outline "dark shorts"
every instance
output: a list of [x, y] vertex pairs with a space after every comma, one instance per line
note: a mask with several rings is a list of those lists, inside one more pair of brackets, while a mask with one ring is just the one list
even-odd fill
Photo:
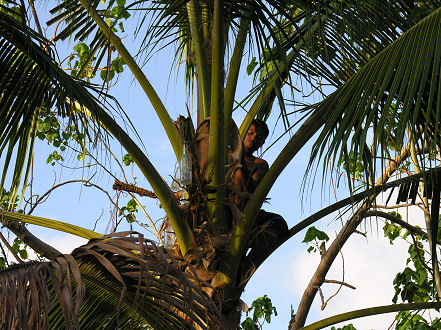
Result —
[[263, 231], [270, 232], [276, 236], [281, 237], [288, 233], [288, 227], [286, 222], [283, 217], [278, 214], [265, 211], [265, 210], [261, 209], [258, 213], [255, 223], [255, 227], [262, 227]]

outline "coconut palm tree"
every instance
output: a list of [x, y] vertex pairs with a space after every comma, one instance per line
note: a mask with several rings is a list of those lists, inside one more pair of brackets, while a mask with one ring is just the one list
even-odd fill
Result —
[[[193, 183], [185, 187], [188, 197], [185, 202], [170, 189], [138, 145], [110, 114], [119, 107], [108, 94], [105, 105], [97, 100], [103, 91], [86, 81], [68, 75], [57, 66], [51, 43], [41, 33], [30, 28], [25, 4], [6, 1], [0, 5], [1, 119], [0, 151], [6, 150], [2, 189], [13, 155], [15, 159], [9, 202], [14, 203], [20, 185], [27, 186], [38, 120], [48, 109], [69, 120], [79, 130], [84, 131], [84, 140], [103, 134], [111, 134], [132, 157], [162, 205], [177, 237], [177, 248], [171, 252], [156, 247], [140, 238], [110, 239], [80, 228], [44, 219], [16, 214], [4, 207], [2, 223], [27, 241], [30, 246], [52, 261], [43, 265], [29, 264], [4, 271], [5, 279], [26, 274], [22, 284], [15, 287], [6, 280], [4, 287], [27, 299], [17, 314], [4, 310], [9, 325], [24, 324], [23, 315], [30, 315], [28, 324], [82, 326], [100, 314], [101, 326], [117, 324], [168, 328], [185, 324], [191, 327], [237, 327], [240, 315], [237, 309], [241, 293], [253, 272], [284, 241], [332, 210], [360, 200], [364, 201], [336, 241], [327, 253], [317, 275], [308, 288], [292, 326], [296, 328], [303, 326], [313, 298], [340, 247], [355, 229], [371, 206], [374, 196], [383, 189], [388, 177], [383, 177], [374, 188], [329, 208], [301, 222], [250, 265], [243, 262], [257, 214], [275, 181], [288, 164], [313, 136], [318, 133], [311, 155], [310, 167], [320, 160], [327, 166], [352, 152], [363, 159], [372, 186], [379, 164], [375, 157], [384, 155], [390, 135], [384, 127], [391, 117], [398, 118], [395, 139], [401, 142], [406, 134], [421, 145], [428, 144], [437, 149], [439, 143], [439, 112], [438, 108], [440, 11], [438, 1], [325, 1], [321, 2], [272, 0], [236, 2], [226, 1], [138, 1], [128, 4], [124, 0], [103, 4], [99, 1], [65, 0], [51, 11], [54, 16], [49, 23], [64, 22], [64, 28], [57, 33], [58, 40], [73, 37], [83, 41], [90, 37], [90, 50], [76, 77], [83, 77], [87, 69], [94, 72], [110, 49], [115, 49], [131, 71], [153, 105], [177, 157], [181, 159], [184, 142], [189, 142], [193, 165]], [[303, 120], [286, 130], [293, 134], [270, 168], [243, 210], [228, 202], [232, 197], [227, 177], [229, 137], [235, 126], [231, 124], [239, 73], [245, 52], [255, 50], [259, 85], [249, 93], [250, 109], [238, 132], [244, 137], [253, 118], [269, 118], [274, 100], [278, 99], [282, 116], [289, 122], [280, 88], [294, 89], [291, 77], [300, 76], [314, 89], [325, 83], [333, 86], [336, 90], [320, 102], [303, 109]], [[185, 59], [188, 82], [195, 81], [198, 107], [197, 125], [209, 122], [209, 134], [202, 147], [193, 145], [195, 130], [192, 122], [183, 119], [179, 131], [141, 68], [127, 50], [115, 31], [122, 18], [135, 11], [141, 15], [138, 33], [144, 40], [140, 55], [148, 55], [165, 40], [166, 45], [178, 43], [176, 58]], [[35, 238], [15, 220], [48, 225], [96, 240], [74, 252], [64, 261], [57, 252]], [[440, 203], [432, 203], [432, 216], [427, 223], [434, 267], [437, 263], [434, 235], [438, 227], [433, 221]], [[93, 308], [105, 290], [112, 293], [112, 304], [119, 307], [110, 312], [101, 307], [105, 299]], [[42, 295], [46, 298], [36, 305], [43, 306], [26, 314], [26, 306]], [[367, 139], [371, 134], [373, 148], [367, 148]], [[207, 172], [202, 172], [202, 160], [207, 162]], [[437, 180], [434, 173], [429, 180]]]

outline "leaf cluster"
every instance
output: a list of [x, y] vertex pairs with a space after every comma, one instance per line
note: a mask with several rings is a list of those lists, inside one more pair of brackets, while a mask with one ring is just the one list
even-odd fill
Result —
[[[384, 236], [389, 238], [391, 246], [392, 244], [393, 246], [393, 241], [398, 237], [400, 236], [402, 229], [402, 227], [386, 220], [384, 225], [383, 228]], [[388, 213], [401, 219], [402, 219], [402, 216], [398, 213], [394, 211]]]
[[[404, 302], [426, 302], [434, 299], [433, 280], [429, 278], [429, 273], [425, 258], [425, 252], [423, 242], [427, 242], [427, 239], [419, 235], [413, 234], [416, 244], [411, 244], [408, 249], [409, 256], [406, 262], [407, 265], [403, 271], [397, 274], [393, 282], [395, 291], [395, 294], [392, 300], [396, 304], [399, 298]], [[400, 234], [401, 230], [392, 224], [386, 223], [383, 229], [385, 234], [389, 239], [391, 244]], [[404, 239], [411, 233], [407, 231], [403, 236]]]
[[[78, 78], [84, 78], [88, 81], [93, 78], [104, 61], [105, 65], [100, 74], [103, 81], [110, 81], [116, 73], [122, 72], [122, 60], [117, 58], [110, 61], [110, 56], [112, 52], [109, 41], [88, 16], [84, 9], [79, 2], [69, 1], [65, 1], [54, 7], [50, 12], [55, 16], [46, 23], [49, 25], [63, 23], [61, 31], [55, 36], [54, 41], [64, 40], [74, 35], [74, 40], [81, 41], [73, 47], [75, 52], [69, 57], [69, 64], [72, 69], [72, 75]], [[110, 0], [106, 5], [106, 1], [91, 1], [89, 5], [97, 9], [100, 5], [105, 7], [99, 10], [100, 14], [104, 17], [107, 24], [113, 32], [125, 31], [123, 21], [131, 17], [125, 0]], [[86, 40], [91, 34], [93, 36], [87, 43]]]
[[[27, 250], [28, 246], [18, 237], [16, 237], [13, 242], [14, 243], [10, 247], [19, 255], [22, 260], [24, 260], [28, 259], [29, 255]], [[6, 269], [6, 268], [10, 266], [10, 265], [6, 256], [4, 253], [5, 252], [3, 248], [2, 247], [3, 256], [0, 256], [0, 270]]]
[[128, 223], [133, 223], [136, 219], [135, 213], [139, 212], [138, 211], [138, 205], [134, 199], [132, 197], [127, 203], [127, 205], [120, 208], [119, 215], [124, 218], [125, 218]]
[[398, 330], [430, 330], [441, 329], [441, 323], [439, 318], [434, 319], [430, 322], [423, 318], [421, 315], [413, 313], [409, 311], [400, 312], [396, 318], [397, 324], [396, 322], [395, 329]]
[[324, 243], [328, 241], [329, 240], [329, 236], [324, 232], [318, 229], [314, 226], [312, 226], [308, 228], [308, 229], [302, 242], [305, 243], [311, 243], [312, 241], [312, 246], [308, 247], [307, 251], [308, 253], [313, 252], [320, 251], [320, 253], [324, 252]]
[[[424, 243], [427, 243], [427, 239], [420, 235], [407, 231], [401, 237], [405, 239], [412, 234], [414, 243], [409, 246], [408, 251], [409, 256], [407, 259], [405, 269], [397, 274], [393, 282], [395, 293], [392, 299], [393, 303], [397, 303], [398, 299], [404, 302], [426, 302], [436, 300], [436, 292], [434, 289], [434, 282], [430, 274], [426, 261], [426, 252], [424, 248]], [[438, 318], [436, 318], [430, 322], [423, 318], [423, 316], [414, 312], [404, 311], [397, 314], [395, 329], [403, 330], [406, 329], [441, 329], [441, 324]], [[384, 228], [384, 236], [389, 238], [391, 245], [395, 239], [401, 235], [402, 228], [386, 221]], [[391, 214], [401, 218], [400, 214], [396, 212], [390, 212]], [[438, 237], [440, 237], [440, 233], [438, 229]]]
[[340, 328], [336, 328], [333, 326], [332, 325], [331, 330], [356, 330], [356, 328], [352, 325], [354, 324], [347, 324], [349, 325], [344, 325], [344, 326]]
[[[272, 315], [277, 316], [277, 312], [276, 307], [273, 306], [270, 298], [266, 294], [265, 296], [260, 297], [253, 301], [250, 309], [246, 313], [247, 317], [241, 324], [241, 328], [245, 330], [255, 330], [262, 329], [262, 327], [265, 322], [270, 323]], [[253, 311], [252, 318], [247, 315]]]
[[54, 166], [57, 161], [63, 161], [64, 159], [61, 153], [65, 151], [70, 142], [73, 142], [81, 146], [82, 151], [78, 153], [77, 157], [78, 161], [84, 159], [85, 152], [84, 151], [83, 144], [86, 134], [81, 132], [79, 127], [73, 124], [61, 125], [60, 121], [56, 115], [50, 112], [43, 111], [40, 113], [40, 117], [37, 121], [37, 132], [36, 136], [42, 141], [46, 140], [48, 144], [58, 149], [48, 155], [46, 163]]

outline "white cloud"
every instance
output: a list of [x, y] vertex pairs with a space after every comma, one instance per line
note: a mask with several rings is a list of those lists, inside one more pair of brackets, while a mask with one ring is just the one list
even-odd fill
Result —
[[[51, 236], [47, 235], [43, 236], [43, 235], [38, 237], [44, 241], [44, 242], [52, 246], [62, 253], [64, 254], [68, 254], [72, 252], [72, 250], [78, 247], [87, 243], [86, 239], [68, 234], [62, 233], [57, 233]], [[30, 254], [30, 259], [35, 259], [36, 255], [32, 252]]]

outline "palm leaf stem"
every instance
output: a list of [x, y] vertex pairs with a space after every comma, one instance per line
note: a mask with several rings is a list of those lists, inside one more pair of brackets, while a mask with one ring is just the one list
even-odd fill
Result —
[[195, 52], [197, 72], [197, 80], [199, 95], [199, 100], [202, 110], [201, 117], [201, 121], [210, 116], [210, 89], [209, 68], [207, 60], [207, 55], [201, 15], [201, 8], [198, 0], [190, 0], [187, 4], [188, 17], [190, 24], [191, 38]]
[[243, 56], [243, 52], [247, 37], [248, 32], [250, 27], [250, 20], [246, 18], [241, 18], [240, 23], [239, 29], [237, 35], [235, 45], [229, 66], [229, 70], [225, 89], [224, 94], [224, 140], [225, 138], [224, 144], [228, 146], [227, 138], [229, 134], [230, 130], [230, 117], [231, 119], [234, 104], [234, 100], [236, 92], [238, 79], [242, 60]]
[[103, 235], [79, 226], [74, 225], [67, 223], [46, 218], [29, 215], [6, 211], [0, 212], [2, 219], [2, 223], [9, 221], [16, 221], [23, 222], [45, 227], [64, 232], [84, 238], [89, 240], [89, 239], [102, 237]]
[[2, 224], [10, 230], [26, 244], [30, 247], [36, 252], [46, 258], [50, 260], [54, 260], [54, 259], [59, 256], [63, 254], [50, 245], [44, 242], [34, 235], [26, 228], [24, 224], [14, 221], [3, 221], [2, 219]]
[[149, 160], [137, 145], [122, 128], [108, 116], [101, 116], [102, 121], [113, 135], [131, 156], [149, 182], [152, 188], [156, 194], [168, 216], [173, 227], [176, 235], [183, 255], [196, 246], [193, 235], [187, 223], [181, 214], [175, 197], [166, 183], [156, 170]]
[[224, 137], [224, 54], [225, 47], [224, 44], [225, 33], [224, 18], [224, 0], [215, 0], [214, 5], [214, 13], [212, 33], [212, 66], [211, 97], [209, 151], [209, 170], [212, 174], [212, 184], [219, 187], [214, 194], [215, 202], [209, 206], [210, 212], [212, 216], [213, 230], [218, 233], [226, 230], [226, 215], [223, 201], [225, 197], [225, 165], [226, 163]]
[[299, 329], [306, 330], [321, 329], [329, 326], [334, 324], [342, 322], [361, 317], [376, 315], [381, 314], [394, 312], [398, 312], [410, 310], [437, 309], [441, 307], [441, 302], [424, 302], [420, 303], [413, 303], [395, 304], [368, 308], [356, 310], [336, 315], [313, 323]]
[[[25, 171], [25, 176], [23, 182], [22, 189], [20, 197], [20, 200], [18, 204], [18, 209], [20, 209], [22, 201], [23, 201], [26, 189], [28, 185], [28, 182], [29, 176], [31, 172], [31, 168], [33, 161], [33, 155], [34, 151], [35, 139], [37, 132], [37, 121], [38, 117], [37, 113], [34, 113], [31, 130], [30, 129], [29, 142], [29, 149], [27, 158], [28, 160], [27, 165]], [[10, 203], [12, 202], [10, 199]]]
[[[24, 262], [20, 257], [1, 232], [0, 233], [0, 239], [3, 245], [6, 246], [6, 247], [10, 253], [11, 253], [18, 263], [24, 263]], [[6, 254], [2, 247], [1, 247], [3, 254], [3, 255], [6, 259]]]
[[[28, 148], [30, 144], [30, 139], [32, 131], [32, 127], [25, 127], [25, 131], [24, 135], [20, 140], [18, 145], [16, 157], [16, 161], [13, 178], [12, 180], [9, 199], [9, 207], [12, 208], [17, 192], [25, 166], [26, 156], [28, 152]], [[28, 163], [29, 165], [32, 159], [28, 159]], [[27, 170], [29, 170], [29, 166], [26, 166]], [[26, 187], [24, 185], [23, 190], [24, 191]], [[35, 125], [32, 125], [34, 129], [35, 129]], [[28, 172], [25, 176], [27, 177]], [[23, 196], [20, 197], [23, 198]]]
[[[264, 254], [260, 255], [258, 260], [254, 260], [254, 265], [257, 269], [277, 248], [301, 231], [328, 215], [344, 207], [352, 204], [353, 205], [374, 194], [376, 194], [401, 185], [407, 182], [416, 182], [413, 180], [419, 180], [430, 173], [441, 173], [441, 171], [437, 170], [419, 174], [417, 174], [374, 187], [364, 191], [341, 200], [324, 208], [301, 221], [289, 229], [289, 234], [285, 237], [281, 238], [279, 242], [275, 245], [273, 249]], [[379, 216], [387, 219], [409, 230], [410, 231], [422, 236], [428, 238], [428, 234], [417, 227], [412, 226], [396, 217], [384, 212], [376, 210], [370, 210], [365, 213], [363, 217]], [[436, 243], [441, 245], [441, 240]]]
[[157, 114], [166, 132], [178, 160], [182, 154], [182, 143], [177, 130], [164, 105], [153, 87], [139, 66], [123, 44], [120, 38], [113, 33], [110, 28], [93, 7], [89, 4], [87, 0], [80, 0], [82, 5], [98, 25], [101, 30], [106, 36], [119, 53], [134, 75], [143, 89], [149, 99]]

